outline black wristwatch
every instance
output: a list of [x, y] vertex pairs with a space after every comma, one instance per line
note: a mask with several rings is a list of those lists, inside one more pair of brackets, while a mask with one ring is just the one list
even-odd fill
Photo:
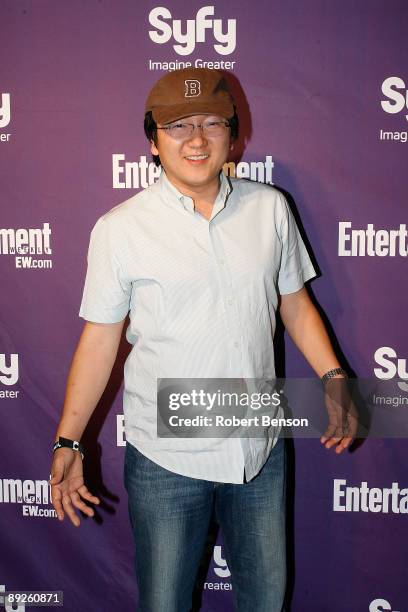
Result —
[[81, 455], [82, 461], [84, 458], [85, 450], [83, 445], [78, 441], [72, 440], [62, 437], [58, 437], [53, 446], [53, 453], [59, 448], [64, 447], [70, 448], [73, 450], [78, 451]]

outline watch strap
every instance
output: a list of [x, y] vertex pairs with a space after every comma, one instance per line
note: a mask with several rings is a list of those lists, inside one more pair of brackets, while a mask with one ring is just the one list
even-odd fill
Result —
[[85, 449], [83, 445], [78, 441], [69, 439], [62, 437], [58, 437], [53, 446], [53, 453], [59, 448], [65, 447], [80, 452], [82, 460], [84, 459]]
[[322, 383], [324, 383], [333, 378], [341, 374], [344, 378], [348, 378], [348, 376], [345, 370], [341, 368], [335, 368], [331, 370], [330, 370], [324, 374], [321, 378]]

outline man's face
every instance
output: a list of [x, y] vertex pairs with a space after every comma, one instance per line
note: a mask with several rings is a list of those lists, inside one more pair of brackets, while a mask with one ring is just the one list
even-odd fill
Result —
[[[153, 155], [159, 155], [163, 167], [169, 180], [181, 191], [200, 191], [215, 184], [218, 180], [219, 173], [228, 156], [230, 145], [230, 129], [227, 127], [222, 130], [220, 135], [214, 136], [203, 133], [202, 128], [196, 128], [191, 136], [181, 140], [174, 139], [166, 130], [157, 129], [157, 144], [151, 143], [151, 151]], [[194, 115], [175, 121], [168, 125], [187, 123], [199, 125], [204, 121], [218, 122], [217, 121], [225, 122], [224, 118], [214, 115]], [[160, 123], [157, 127], [163, 127]]]

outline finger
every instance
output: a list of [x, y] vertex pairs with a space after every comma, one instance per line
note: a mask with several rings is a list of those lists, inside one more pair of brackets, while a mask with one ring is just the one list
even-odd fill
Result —
[[355, 418], [350, 418], [349, 421], [349, 431], [354, 438], [357, 433], [358, 429], [358, 420]]
[[74, 506], [80, 510], [85, 514], [90, 517], [94, 516], [94, 510], [88, 506], [82, 501], [77, 492], [73, 492], [75, 493], [71, 493], [71, 499]]
[[325, 441], [333, 437], [335, 434], [337, 428], [336, 425], [330, 425], [332, 426], [328, 426], [321, 439], [325, 438], [324, 439]]
[[49, 482], [52, 486], [61, 482], [63, 478], [63, 472], [64, 474], [63, 467], [60, 465], [56, 464], [54, 467], [52, 475], [50, 478]]
[[342, 439], [339, 437], [331, 437], [325, 444], [325, 448], [330, 449], [334, 446], [338, 444], [338, 442]]
[[344, 433], [340, 428], [336, 426], [331, 426], [333, 427], [328, 427], [320, 439], [321, 439], [322, 443], [324, 443], [329, 440], [335, 439], [336, 440], [340, 440], [343, 436], [344, 438]]
[[90, 503], [99, 504], [101, 499], [91, 494], [85, 485], [82, 486], [78, 488], [78, 492], [82, 498], [86, 499], [86, 500], [92, 502]]
[[54, 489], [51, 493], [51, 497], [53, 506], [57, 514], [58, 519], [61, 521], [64, 519], [64, 512], [61, 501], [61, 493], [59, 489]]
[[73, 508], [72, 506], [70, 497], [68, 495], [64, 495], [62, 501], [64, 509], [67, 515], [73, 524], [74, 526], [79, 527], [80, 523], [80, 520]]
[[345, 450], [351, 443], [353, 439], [352, 437], [346, 437], [344, 438], [343, 438], [335, 450], [336, 453], [339, 454]]
[[336, 425], [332, 425], [334, 426], [329, 426], [321, 437], [320, 439], [322, 443], [324, 443], [328, 440], [336, 437], [340, 439], [342, 437], [340, 434], [338, 429]]

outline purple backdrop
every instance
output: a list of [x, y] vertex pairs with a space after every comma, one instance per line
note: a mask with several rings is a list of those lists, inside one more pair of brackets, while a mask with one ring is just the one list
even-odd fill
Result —
[[[106, 612], [135, 609], [137, 598], [133, 569], [133, 547], [123, 483], [123, 439], [119, 365], [87, 431], [91, 458], [86, 462], [90, 488], [104, 500], [95, 520], [83, 520], [80, 530], [55, 520], [46, 485], [50, 467], [50, 446], [60, 414], [66, 375], [83, 323], [77, 317], [85, 271], [89, 232], [98, 217], [154, 178], [142, 125], [145, 94], [171, 62], [221, 62], [233, 72], [243, 127], [235, 173], [273, 182], [290, 193], [322, 274], [312, 286], [351, 367], [358, 375], [395, 378], [400, 394], [407, 394], [407, 332], [404, 324], [408, 303], [406, 288], [406, 189], [408, 109], [408, 8], [405, 1], [374, 0], [370, 2], [259, 0], [255, 3], [146, 2], [102, 0], [39, 1], [5, 0], [2, 4], [1, 27], [2, 51], [0, 90], [1, 212], [0, 230], [1, 310], [0, 347], [0, 408], [2, 431], [0, 450], [0, 519], [1, 547], [0, 590], [63, 590], [66, 610]], [[404, 440], [370, 440], [339, 457], [324, 450], [316, 440], [302, 440], [290, 445], [289, 584], [293, 612], [407, 610], [406, 570], [407, 510], [403, 503], [386, 511], [345, 509], [347, 487], [391, 488], [393, 482], [407, 488]], [[204, 582], [202, 611], [232, 611], [229, 573], [224, 560], [222, 539], [218, 537]], [[286, 341], [286, 375], [309, 376], [313, 373], [290, 342]]]

